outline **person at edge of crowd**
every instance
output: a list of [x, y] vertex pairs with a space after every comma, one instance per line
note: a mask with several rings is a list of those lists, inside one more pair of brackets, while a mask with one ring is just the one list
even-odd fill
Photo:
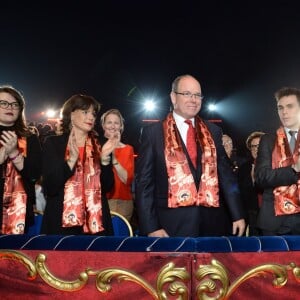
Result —
[[259, 131], [254, 131], [247, 137], [246, 144], [247, 149], [250, 151], [251, 156], [249, 160], [245, 163], [240, 166], [238, 174], [238, 179], [241, 196], [241, 198], [245, 206], [246, 214], [247, 235], [251, 236], [256, 235], [256, 236], [261, 234], [257, 226], [257, 218], [259, 210], [262, 200], [262, 190], [257, 187], [254, 176], [254, 170], [259, 144], [261, 137], [266, 133]]
[[40, 178], [41, 172], [41, 147], [37, 135], [33, 134], [26, 125], [25, 112], [25, 100], [21, 92], [9, 85], [2, 85], [0, 89], [0, 172], [2, 175], [0, 181], [0, 222], [1, 226], [0, 230], [1, 234], [20, 234], [27, 233], [30, 226], [34, 224], [35, 188], [35, 182]]
[[66, 100], [62, 108], [62, 135], [53, 135], [46, 138], [43, 148], [43, 159], [42, 178], [43, 190], [46, 201], [46, 205], [44, 213], [41, 232], [47, 234], [84, 234], [113, 235], [112, 221], [107, 200], [105, 195], [112, 187], [114, 182], [110, 154], [119, 142], [119, 137], [110, 136], [105, 144], [101, 147], [98, 136], [94, 129], [96, 118], [101, 106], [92, 96], [77, 94]]
[[55, 135], [55, 130], [54, 132], [53, 127], [50, 123], [46, 123], [40, 128], [39, 132], [39, 136], [40, 142], [43, 148], [43, 146], [44, 142], [47, 137], [51, 135]]
[[299, 134], [300, 122], [300, 89], [292, 87], [284, 87], [275, 92], [275, 97], [277, 104], [277, 109], [281, 125], [274, 134], [266, 134], [262, 136], [259, 145], [255, 168], [255, 181], [263, 190], [263, 199], [258, 218], [258, 226], [261, 230], [263, 235], [300, 235], [300, 218], [299, 185], [300, 163], [299, 148], [300, 138]]
[[54, 124], [54, 132], [56, 135], [60, 135], [63, 134], [62, 124], [62, 120], [61, 119], [57, 119]]
[[[128, 144], [125, 144], [120, 140], [118, 144], [112, 153], [112, 160], [114, 176], [114, 185], [112, 190], [107, 193], [108, 203], [111, 210], [120, 214], [126, 218], [130, 222], [133, 212], [133, 205], [132, 184], [134, 176], [134, 150], [132, 146]], [[109, 138], [109, 136], [117, 134], [121, 137], [124, 130], [124, 120], [119, 110], [115, 109], [110, 109], [101, 116], [101, 123], [105, 138]]]
[[233, 143], [232, 139], [229, 135], [225, 134], [223, 134], [222, 137], [222, 143], [224, 147], [226, 153], [229, 158], [231, 158], [233, 150]]
[[237, 154], [237, 148], [236, 150], [233, 146], [233, 142], [232, 138], [228, 135], [227, 134], [223, 134], [222, 138], [222, 142], [226, 153], [230, 161], [233, 172], [237, 174], [241, 165], [247, 161], [245, 158], [238, 155]]
[[173, 105], [173, 109], [162, 122], [153, 123], [143, 128], [136, 166], [136, 202], [140, 234], [155, 237], [172, 237], [179, 236], [186, 237], [235, 235], [242, 236], [245, 229], [245, 224], [243, 206], [240, 198], [237, 179], [232, 171], [222, 143], [222, 129], [214, 124], [204, 121], [198, 116], [203, 98], [200, 84], [195, 77], [188, 75], [183, 75], [178, 77], [173, 81], [170, 96]]

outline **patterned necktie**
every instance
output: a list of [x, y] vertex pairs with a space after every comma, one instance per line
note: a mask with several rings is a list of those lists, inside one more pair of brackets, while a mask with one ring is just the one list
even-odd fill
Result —
[[294, 131], [290, 130], [289, 133], [291, 136], [289, 144], [291, 152], [294, 153], [294, 151], [296, 143], [296, 139], [295, 134], [296, 136], [297, 131]]
[[196, 168], [197, 154], [197, 148], [196, 141], [195, 130], [192, 124], [192, 121], [190, 120], [185, 120], [185, 124], [186, 122], [189, 126], [187, 133], [186, 146], [189, 156], [195, 168]]

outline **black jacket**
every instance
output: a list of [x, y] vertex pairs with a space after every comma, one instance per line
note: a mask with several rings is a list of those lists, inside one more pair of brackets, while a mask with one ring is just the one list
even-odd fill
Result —
[[[168, 226], [169, 235], [181, 235], [196, 236], [209, 234], [210, 235], [222, 235], [231, 233], [232, 222], [244, 218], [244, 211], [240, 200], [237, 179], [230, 166], [230, 162], [225, 152], [222, 142], [222, 132], [220, 128], [212, 123], [206, 122], [214, 140], [217, 152], [217, 163], [220, 194], [220, 207], [216, 208], [198, 207], [194, 206], [185, 208], [168, 208], [168, 179], [164, 151], [164, 140], [162, 123], [160, 122], [148, 126], [143, 129], [141, 143], [138, 152], [138, 157], [136, 167], [136, 203], [139, 219], [139, 227], [141, 234], [146, 234]], [[192, 170], [195, 182], [199, 182], [202, 173], [201, 162], [201, 150], [198, 146], [198, 156], [197, 169]], [[186, 150], [183, 144], [185, 153]]]
[[[47, 234], [83, 234], [83, 230], [82, 227], [70, 227], [66, 228], [62, 227], [63, 199], [64, 201], [64, 186], [67, 180], [74, 174], [75, 168], [72, 171], [65, 160], [65, 153], [68, 141], [68, 135], [65, 134], [60, 136], [51, 136], [47, 137], [43, 146], [43, 156], [42, 181], [44, 193], [46, 199], [46, 203], [41, 232]], [[113, 173], [111, 165], [105, 166], [101, 166], [101, 173], [100, 177], [102, 197], [102, 218], [104, 230], [98, 234], [103, 235], [112, 235], [113, 233], [112, 223], [108, 203], [105, 194], [113, 187]]]

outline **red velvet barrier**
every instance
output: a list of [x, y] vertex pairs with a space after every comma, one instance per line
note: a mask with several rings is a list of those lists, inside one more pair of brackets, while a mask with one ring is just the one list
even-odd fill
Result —
[[[250, 253], [189, 253], [115, 252], [21, 250], [6, 253], [3, 249], [0, 264], [0, 299], [85, 299], [122, 299], [126, 300], [159, 299], [164, 292], [168, 299], [177, 299], [181, 290], [183, 299], [202, 299], [201, 291], [214, 299], [230, 299], [239, 300], [250, 299], [279, 300], [298, 299], [300, 291], [300, 272], [298, 266], [300, 266], [300, 252], [272, 252], [264, 253], [260, 252]], [[79, 287], [72, 282], [79, 278], [81, 273], [89, 269], [87, 273], [88, 282]], [[96, 288], [102, 288], [100, 281], [110, 284], [111, 290], [102, 292]], [[273, 280], [278, 277], [278, 282], [282, 281], [282, 287], [274, 287]], [[28, 278], [28, 271], [32, 268], [32, 278]], [[45, 254], [45, 261], [41, 260], [40, 253]], [[222, 292], [221, 287], [225, 290], [224, 294], [217, 295]], [[105, 277], [96, 277], [100, 274]], [[46, 280], [41, 279], [44, 275]], [[183, 292], [186, 288], [187, 294]], [[69, 289], [74, 291], [65, 291]]]

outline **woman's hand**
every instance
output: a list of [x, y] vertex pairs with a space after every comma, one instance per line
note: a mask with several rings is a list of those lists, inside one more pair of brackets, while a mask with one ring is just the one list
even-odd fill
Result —
[[15, 132], [13, 131], [3, 131], [1, 137], [0, 142], [5, 150], [6, 155], [10, 156], [8, 157], [13, 157], [17, 155], [18, 154], [17, 141], [17, 136]]
[[73, 128], [70, 133], [68, 141], [69, 157], [67, 163], [68, 161], [68, 163], [72, 170], [74, 166], [77, 161], [79, 156], [79, 152], [76, 140], [76, 138], [75, 133]]
[[120, 142], [121, 135], [120, 132], [116, 132], [118, 133], [109, 134], [111, 135], [106, 134], [106, 136], [108, 139], [102, 147], [101, 159], [107, 157], [113, 152]]

